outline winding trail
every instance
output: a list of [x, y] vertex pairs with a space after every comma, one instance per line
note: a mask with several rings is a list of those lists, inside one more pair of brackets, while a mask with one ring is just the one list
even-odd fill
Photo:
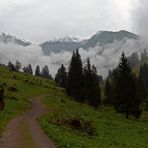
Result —
[[37, 117], [38, 119], [39, 117], [47, 112], [47, 108], [45, 106], [41, 101], [41, 97], [35, 97], [33, 98], [32, 99], [32, 106], [30, 110], [25, 112], [19, 116], [11, 120], [8, 124], [2, 136], [2, 138], [0, 138], [0, 148], [56, 148], [56, 146], [54, 144], [47, 136], [43, 131], [39, 125], [37, 121]]

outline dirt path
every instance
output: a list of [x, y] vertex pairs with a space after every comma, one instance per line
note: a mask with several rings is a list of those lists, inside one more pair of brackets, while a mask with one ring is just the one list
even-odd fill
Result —
[[36, 119], [42, 115], [43, 114], [47, 112], [47, 111], [46, 107], [42, 104], [40, 97], [34, 97], [32, 100], [32, 106], [30, 110], [24, 113], [18, 117], [10, 121], [6, 128], [6, 132], [5, 130], [4, 132], [1, 139], [0, 140], [0, 148], [55, 148], [55, 146], [53, 142], [46, 136], [40, 127]]

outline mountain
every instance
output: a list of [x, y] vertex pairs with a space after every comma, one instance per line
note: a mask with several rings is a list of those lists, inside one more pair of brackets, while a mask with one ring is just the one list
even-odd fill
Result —
[[77, 48], [83, 48], [87, 50], [87, 49], [92, 48], [98, 45], [99, 44], [101, 46], [111, 43], [113, 43], [115, 41], [120, 41], [125, 40], [125, 41], [129, 39], [139, 39], [139, 36], [133, 33], [123, 30], [117, 32], [107, 31], [99, 31], [94, 35], [90, 38], [85, 40], [81, 40], [77, 38], [65, 37], [67, 38], [52, 40], [54, 41], [48, 41], [41, 44], [39, 45], [41, 46], [43, 51], [46, 54], [44, 55], [49, 55], [51, 51], [52, 52], [59, 52], [63, 50], [72, 51], [76, 49]]
[[31, 45], [32, 43], [32, 42], [25, 40], [27, 39], [22, 39], [16, 36], [4, 33], [1, 33], [0, 36], [0, 42], [7, 44], [8, 43], [12, 43], [26, 47], [27, 46]]
[[72, 51], [76, 49], [81, 47], [81, 42], [78, 38], [72, 37], [64, 37], [66, 38], [56, 39], [52, 41], [48, 41], [41, 44], [39, 45], [41, 46], [43, 51], [45, 54], [45, 55], [49, 55], [51, 51], [54, 52], [58, 53], [59, 52], [63, 50]]

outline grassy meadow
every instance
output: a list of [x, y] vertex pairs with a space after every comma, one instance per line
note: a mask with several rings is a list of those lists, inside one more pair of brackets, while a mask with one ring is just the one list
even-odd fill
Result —
[[[53, 113], [46, 115], [40, 119], [40, 123], [47, 135], [57, 143], [58, 147], [63, 148], [117, 148], [148, 148], [148, 122], [146, 122], [132, 118], [128, 120], [124, 116], [120, 114], [116, 114], [112, 108], [108, 107], [101, 106], [98, 111], [97, 111], [90, 107], [86, 105], [74, 102], [71, 98], [67, 97], [63, 89], [58, 88], [55, 90], [50, 92], [48, 96], [44, 98], [44, 103], [53, 109]], [[80, 128], [76, 128], [72, 121], [80, 120]]]
[[12, 118], [29, 108], [31, 102], [31, 98], [34, 96], [42, 95], [47, 94], [49, 89], [51, 86], [54, 87], [53, 82], [40, 78], [32, 76], [28, 74], [26, 74], [19, 72], [10, 72], [7, 67], [3, 66], [0, 66], [0, 84], [3, 84], [5, 89], [5, 107], [4, 111], [1, 111], [0, 114], [0, 134], [1, 134], [5, 127], [8, 121]]
[[5, 66], [0, 66], [0, 81], [5, 87], [5, 102], [6, 106], [4, 111], [0, 112], [0, 134], [1, 134], [9, 120], [16, 116], [22, 112], [28, 109], [31, 103], [31, 97], [39, 95], [46, 95], [46, 97], [43, 97], [43, 101], [52, 112], [45, 115], [40, 118], [39, 122], [41, 126], [47, 135], [56, 143], [57, 147], [62, 148], [126, 148], [148, 148], [148, 122], [141, 120], [137, 120], [131, 117], [128, 121], [122, 114], [116, 114], [112, 107], [108, 107], [100, 106], [97, 111], [87, 105], [81, 104], [74, 101], [66, 95], [65, 90], [56, 86], [53, 81], [51, 81], [19, 72], [10, 72]]

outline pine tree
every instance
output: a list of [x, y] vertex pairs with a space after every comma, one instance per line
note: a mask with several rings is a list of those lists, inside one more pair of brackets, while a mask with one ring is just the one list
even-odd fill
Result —
[[59, 68], [55, 77], [55, 82], [60, 86], [64, 88], [66, 88], [67, 84], [67, 74], [66, 69], [63, 64], [62, 64], [60, 68]]
[[29, 64], [28, 66], [23, 68], [23, 70], [24, 72], [32, 75], [33, 73], [32, 66]]
[[69, 95], [73, 97], [78, 101], [82, 102], [83, 100], [83, 92], [82, 94], [83, 90], [83, 69], [82, 64], [81, 57], [79, 53], [79, 52], [78, 48], [75, 53], [74, 51], [70, 62], [70, 63], [68, 71], [68, 77], [67, 82], [68, 80], [67, 85], [67, 90], [66, 88], [68, 95]]
[[91, 66], [91, 64], [89, 58], [87, 59], [87, 63], [85, 67], [84, 68], [84, 89], [83, 93], [84, 97], [88, 102], [89, 104], [93, 106], [97, 109], [100, 103], [100, 97], [101, 99], [100, 93], [99, 78], [97, 74], [97, 70], [96, 70], [95, 66]]
[[35, 74], [36, 76], [40, 76], [41, 75], [40, 72], [40, 68], [38, 64], [36, 67]]
[[140, 114], [140, 107], [139, 109], [141, 102], [141, 98], [137, 97], [137, 90], [135, 80], [135, 78], [131, 72], [127, 58], [126, 58], [124, 53], [122, 53], [122, 54], [119, 65], [118, 66], [116, 69], [116, 75], [115, 79], [116, 83], [116, 87], [115, 93], [116, 93], [115, 97], [115, 101], [114, 103], [115, 109], [117, 112], [124, 113], [126, 116], [126, 118], [129, 118], [129, 115], [133, 115], [137, 117], [137, 113]]
[[92, 105], [97, 109], [101, 102], [101, 97], [100, 84], [97, 73], [96, 67], [93, 65], [92, 68], [92, 76], [93, 86], [94, 88], [92, 93], [93, 95]]
[[47, 65], [45, 65], [42, 70], [41, 75], [41, 76], [45, 78], [50, 79], [52, 80], [52, 76], [49, 74], [49, 70]]
[[8, 63], [8, 66], [9, 70], [14, 71], [16, 71], [15, 66], [14, 67], [13, 62], [12, 64], [10, 60]]
[[105, 87], [104, 92], [105, 90], [105, 96], [104, 103], [107, 105], [112, 105], [113, 104], [112, 99], [112, 90], [109, 78], [107, 78], [105, 83]]
[[139, 80], [140, 78], [143, 82], [145, 87], [148, 89], [148, 64], [144, 63], [144, 64], [140, 66], [139, 76]]

